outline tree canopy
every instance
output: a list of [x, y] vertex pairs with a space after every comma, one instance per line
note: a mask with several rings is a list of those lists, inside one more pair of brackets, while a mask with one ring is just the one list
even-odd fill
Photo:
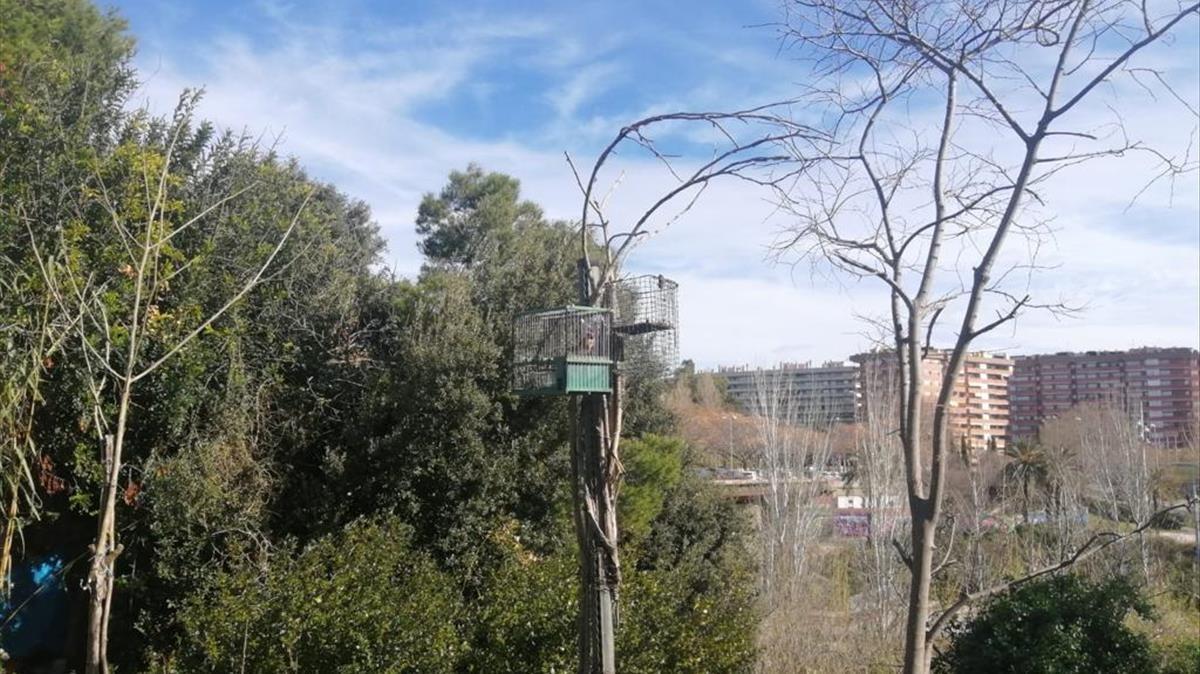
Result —
[[[519, 312], [572, 302], [578, 240], [571, 225], [547, 220], [538, 206], [522, 198], [517, 179], [470, 165], [423, 201], [414, 218], [426, 264], [414, 278], [399, 278], [379, 269], [383, 243], [368, 207], [270, 147], [196, 118], [200, 92], [183, 92], [175, 113], [163, 116], [132, 108], [134, 42], [121, 18], [81, 0], [0, 1], [0, 324], [6, 328], [0, 350], [3, 501], [16, 564], [61, 559], [68, 638], [37, 646], [80, 667], [88, 546], [96, 530], [106, 473], [104, 443], [121, 398], [106, 367], [151, 366], [132, 389], [118, 487], [110, 657], [122, 671], [525, 671], [562, 671], [574, 658], [574, 538], [570, 532], [567, 401], [517, 398], [510, 393], [511, 318]], [[693, 479], [678, 440], [649, 438], [632, 446], [629, 543], [646, 551], [630, 574], [622, 653], [630, 671], [656, 671], [665, 663], [693, 662], [677, 671], [745, 671], [753, 641], [753, 584], [712, 584], [707, 575], [744, 569], [740, 516], [730, 508], [713, 508]], [[699, 508], [722, 539], [703, 538], [703, 554], [675, 534]], [[645, 417], [665, 420], [657, 388], [635, 388]], [[156, 241], [145, 264], [131, 258], [132, 242]], [[246, 286], [247, 277], [262, 267], [263, 282]]]

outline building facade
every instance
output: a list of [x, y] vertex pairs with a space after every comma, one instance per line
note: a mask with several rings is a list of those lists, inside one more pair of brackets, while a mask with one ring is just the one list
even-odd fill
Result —
[[1195, 442], [1200, 421], [1200, 351], [1187, 348], [1143, 348], [1126, 351], [1096, 351], [1025, 356], [1016, 359], [1009, 391], [1011, 410], [1010, 437], [1015, 440], [1036, 438], [1042, 423], [1084, 403], [1114, 404], [1126, 408], [1139, 425], [1146, 439], [1162, 446], [1172, 447], [1187, 446]]
[[[1007, 442], [1009, 418], [1008, 383], [1014, 361], [1005, 355], [980, 351], [968, 353], [952, 389], [948, 407], [947, 433], [953, 448], [966, 447], [975, 452], [990, 449], [1002, 450]], [[950, 351], [930, 349], [921, 364], [924, 383], [921, 402], [923, 418], [931, 424], [933, 410], [948, 363]], [[852, 359], [862, 367], [867, 389], [876, 386], [896, 386], [897, 376], [894, 354], [886, 351], [855, 355]], [[890, 400], [889, 406], [896, 406], [894, 393], [881, 396], [864, 389], [863, 404], [870, 404], [872, 399]]]
[[834, 361], [816, 365], [809, 363], [782, 363], [773, 368], [731, 367], [720, 367], [716, 374], [726, 380], [728, 396], [750, 414], [759, 414], [770, 408], [783, 409], [786, 415], [799, 423], [816, 424], [851, 423], [856, 420], [861, 399], [860, 370], [858, 364]]
[[[1008, 387], [1014, 364], [1012, 359], [1003, 354], [983, 352], [968, 353], [951, 395], [948, 430], [953, 441], [976, 451], [988, 449], [1003, 450], [1006, 444], [1010, 422], [1010, 407]], [[944, 360], [947, 354], [943, 351], [940, 357]]]
[[[969, 352], [952, 390], [948, 410], [948, 436], [953, 446], [974, 450], [1003, 449], [1009, 441], [1036, 438], [1043, 422], [1083, 403], [1118, 404], [1130, 412], [1147, 440], [1166, 447], [1193, 446], [1200, 438], [1200, 352], [1190, 348], [1144, 348], [1125, 351], [1096, 351], [1010, 357], [999, 353]], [[872, 391], [896, 384], [894, 355], [885, 351], [855, 355], [850, 362], [785, 363], [773, 368], [721, 367], [716, 373], [727, 381], [729, 396], [751, 414], [763, 413], [765, 404], [787, 405], [790, 415], [799, 423], [850, 423], [863, 418], [866, 407], [873, 399], [893, 408], [896, 404], [894, 389], [881, 397]], [[930, 419], [950, 352], [931, 349], [921, 364], [925, 383], [922, 400], [922, 415]]]

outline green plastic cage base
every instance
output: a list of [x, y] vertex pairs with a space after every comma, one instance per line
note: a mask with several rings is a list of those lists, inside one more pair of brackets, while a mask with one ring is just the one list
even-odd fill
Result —
[[569, 356], [532, 363], [522, 363], [518, 375], [518, 381], [514, 391], [519, 395], [525, 397], [551, 396], [587, 393], [610, 393], [612, 389], [611, 380], [612, 360], [604, 358], [581, 356]]

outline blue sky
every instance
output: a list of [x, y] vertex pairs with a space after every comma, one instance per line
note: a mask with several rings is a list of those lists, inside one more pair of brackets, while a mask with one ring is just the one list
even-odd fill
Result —
[[[409, 275], [419, 268], [412, 223], [421, 194], [440, 189], [448, 172], [472, 161], [520, 177], [526, 194], [554, 217], [575, 218], [580, 203], [562, 153], [567, 151], [586, 164], [621, 125], [648, 114], [677, 109], [730, 109], [793, 96], [807, 66], [781, 47], [772, 23], [781, 20], [778, 2], [454, 2], [223, 2], [132, 0], [114, 3], [140, 44], [137, 61], [144, 83], [136, 101], [158, 111], [169, 109], [182, 87], [206, 87], [201, 114], [221, 125], [279, 138], [283, 152], [295, 155], [313, 174], [370, 203], [389, 243], [388, 264]], [[1200, 339], [1200, 202], [1194, 173], [1173, 195], [1159, 188], [1126, 209], [1136, 189], [1128, 164], [1107, 163], [1088, 168], [1059, 190], [1054, 248], [1047, 259], [1060, 266], [1038, 282], [1038, 291], [1088, 303], [1087, 312], [1066, 322], [1035, 313], [982, 346], [1017, 352], [1196, 344]], [[879, 290], [766, 263], [767, 247], [784, 223], [764, 195], [739, 184], [712, 189], [693, 212], [639, 250], [634, 267], [675, 276], [681, 281], [682, 353], [704, 365], [840, 358], [868, 346], [858, 316], [879, 313]], [[1196, 122], [1149, 99], [1131, 101], [1131, 117], [1168, 143], [1186, 142]], [[613, 199], [618, 216], [665, 188], [670, 177], [634, 160]], [[1191, 98], [1200, 72], [1192, 27], [1179, 48], [1156, 55], [1187, 81]]]

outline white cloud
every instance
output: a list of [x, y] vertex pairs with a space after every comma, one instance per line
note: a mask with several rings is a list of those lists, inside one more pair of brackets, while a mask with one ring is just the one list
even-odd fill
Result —
[[778, 362], [840, 360], [853, 353], [868, 349], [873, 344], [866, 334], [868, 328], [854, 316], [858, 313], [877, 313], [881, 308], [873, 305], [879, 295], [845, 292], [832, 288], [807, 288], [794, 285], [780, 275], [764, 279], [742, 278], [716, 278], [684, 271], [674, 276], [680, 281], [681, 353], [703, 367], [746, 363], [769, 364]]

